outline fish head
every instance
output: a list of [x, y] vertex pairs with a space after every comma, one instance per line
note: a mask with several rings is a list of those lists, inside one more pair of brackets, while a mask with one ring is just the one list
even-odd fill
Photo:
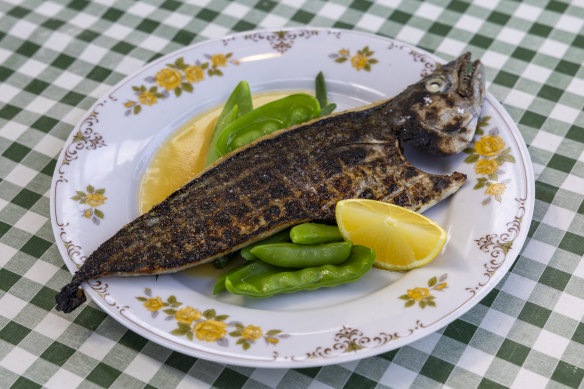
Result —
[[485, 85], [484, 67], [479, 60], [474, 61], [470, 67], [471, 53], [466, 53], [450, 63], [440, 66], [431, 74], [404, 91], [408, 114], [411, 119], [409, 123], [409, 130], [400, 134], [400, 138], [407, 142], [424, 148], [432, 153], [450, 155], [459, 153], [469, 145], [473, 138], [484, 99]]

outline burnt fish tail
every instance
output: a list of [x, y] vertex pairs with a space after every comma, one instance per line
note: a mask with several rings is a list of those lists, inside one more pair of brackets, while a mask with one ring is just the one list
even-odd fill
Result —
[[336, 202], [349, 198], [369, 198], [392, 203], [417, 211], [423, 211], [457, 191], [466, 180], [466, 175], [456, 172], [450, 175], [435, 175], [422, 172], [407, 162], [402, 154], [398, 138], [400, 129], [395, 126], [393, 112], [399, 111], [398, 98], [375, 105], [334, 115], [272, 134], [234, 152], [217, 162], [159, 204], [124, 227], [93, 252], [56, 297], [57, 310], [70, 312], [85, 301], [81, 284], [91, 279], [116, 275], [128, 276], [173, 272], [210, 261], [295, 224], [311, 220], [334, 221]]

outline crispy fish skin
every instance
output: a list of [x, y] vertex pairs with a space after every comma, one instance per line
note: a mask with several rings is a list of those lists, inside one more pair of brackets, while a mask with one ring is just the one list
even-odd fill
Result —
[[[411, 86], [394, 98], [371, 106], [341, 113], [275, 133], [238, 150], [219, 160], [165, 200], [127, 225], [95, 250], [56, 297], [57, 309], [69, 313], [86, 300], [80, 285], [90, 279], [114, 275], [140, 275], [173, 272], [210, 261], [295, 224], [312, 220], [334, 220], [336, 202], [348, 198], [369, 198], [396, 204], [417, 211], [423, 211], [457, 191], [467, 179], [464, 174], [456, 172], [450, 175], [434, 175], [420, 171], [404, 159], [398, 139], [415, 144], [435, 153], [449, 154], [465, 148], [472, 138], [484, 92], [484, 83], [481, 64], [476, 61], [470, 76], [460, 70], [468, 64], [469, 54], [440, 68], [432, 75]], [[438, 112], [433, 116], [419, 109], [421, 104]], [[429, 83], [437, 79], [443, 81], [438, 92]], [[446, 130], [440, 133], [437, 126], [445, 126]]]

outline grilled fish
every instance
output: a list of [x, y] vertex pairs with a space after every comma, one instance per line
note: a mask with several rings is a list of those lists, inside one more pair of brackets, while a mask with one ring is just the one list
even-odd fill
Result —
[[393, 98], [376, 104], [336, 114], [271, 134], [220, 159], [166, 199], [124, 227], [95, 250], [56, 297], [57, 309], [68, 313], [86, 301], [80, 284], [91, 279], [115, 275], [147, 275], [173, 272], [211, 261], [295, 224], [312, 220], [331, 221], [335, 219], [335, 205], [339, 200], [349, 198], [370, 198], [396, 204], [417, 211], [423, 211], [457, 191], [467, 179], [464, 174], [456, 172], [450, 175], [435, 175], [422, 172], [407, 162], [401, 152], [400, 141], [407, 142], [437, 154], [455, 154], [467, 147], [474, 134], [484, 95], [484, 72], [480, 61], [475, 61], [468, 73], [470, 54], [468, 53], [442, 67]]

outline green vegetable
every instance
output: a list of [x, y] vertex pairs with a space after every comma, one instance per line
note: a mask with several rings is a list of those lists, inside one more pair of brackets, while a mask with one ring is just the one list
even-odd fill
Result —
[[247, 260], [251, 261], [257, 259], [257, 257], [251, 253], [251, 250], [258, 245], [286, 242], [290, 242], [290, 229], [286, 229], [279, 232], [265, 239], [254, 244], [248, 246], [244, 248], [240, 251], [240, 255]]
[[218, 269], [222, 269], [226, 267], [233, 259], [233, 255], [231, 252], [230, 254], [226, 254], [225, 256], [215, 259], [212, 263], [215, 268]]
[[303, 268], [328, 264], [336, 265], [346, 260], [349, 256], [351, 252], [352, 243], [348, 242], [333, 242], [335, 243], [313, 244], [277, 243], [257, 245], [250, 252], [264, 262], [278, 266], [294, 268]]
[[223, 273], [221, 276], [219, 276], [215, 284], [214, 283], [213, 291], [212, 291], [214, 295], [226, 290], [225, 285], [225, 281], [228, 276], [248, 265], [248, 263], [245, 263], [228, 271]]
[[344, 262], [338, 265], [326, 265], [304, 268], [299, 270], [280, 267], [268, 264], [261, 261], [254, 261], [244, 265], [226, 276], [224, 282], [224, 287], [231, 293], [256, 297], [267, 297], [276, 294], [316, 289], [322, 287], [329, 287], [357, 280], [371, 268], [375, 258], [375, 252], [363, 246], [353, 246], [349, 258]]
[[321, 112], [320, 116], [324, 116], [328, 115], [333, 112], [336, 108], [336, 104], [332, 103], [328, 105], [327, 97], [327, 93], [325, 80], [322, 72], [319, 72], [315, 80], [315, 94], [321, 108]]
[[221, 156], [242, 146], [248, 144], [261, 137], [277, 130], [310, 120], [319, 116], [320, 112], [320, 106], [317, 100], [308, 94], [298, 93], [273, 101], [255, 109], [232, 122], [223, 129], [219, 135], [215, 147], [215, 151], [216, 155]]
[[290, 231], [290, 237], [292, 242], [300, 244], [314, 244], [335, 242], [339, 242], [344, 240], [337, 226], [335, 225], [330, 225], [315, 223], [303, 223], [293, 227]]
[[219, 117], [213, 133], [206, 161], [206, 165], [209, 165], [221, 156], [216, 153], [216, 146], [218, 138], [223, 129], [238, 118], [250, 112], [253, 108], [251, 95], [248, 83], [245, 81], [241, 81], [235, 88], [226, 102], [222, 111]]

